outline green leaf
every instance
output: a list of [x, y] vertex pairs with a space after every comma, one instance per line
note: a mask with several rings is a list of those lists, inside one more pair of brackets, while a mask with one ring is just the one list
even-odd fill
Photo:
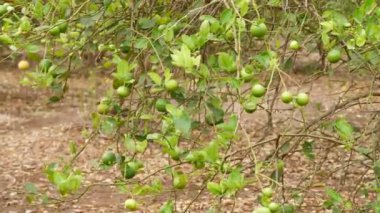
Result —
[[375, 174], [377, 178], [380, 178], [380, 160], [378, 160], [374, 162], [374, 165], [373, 169]]
[[348, 142], [352, 140], [353, 138], [354, 129], [353, 128], [348, 121], [344, 118], [337, 118], [334, 123], [334, 127], [335, 131], [339, 134], [340, 138], [346, 142]]
[[159, 212], [160, 213], [173, 213], [174, 211], [174, 204], [172, 200], [169, 200], [163, 204], [164, 205], [160, 207]]
[[315, 154], [313, 150], [314, 144], [314, 140], [306, 140], [302, 145], [303, 152], [306, 157], [312, 160], [313, 158], [314, 160]]
[[162, 83], [162, 79], [160, 75], [155, 72], [148, 72], [148, 75], [151, 79], [156, 85], [161, 85]]
[[343, 199], [339, 193], [334, 190], [330, 188], [326, 188], [325, 192], [329, 197], [331, 199], [335, 202], [333, 203], [340, 203], [344, 200]]
[[135, 42], [135, 46], [134, 47], [138, 49], [146, 49], [148, 46], [149, 41], [145, 38], [141, 37]]
[[109, 117], [101, 121], [100, 126], [100, 130], [103, 134], [110, 135], [114, 134], [116, 132], [117, 128], [117, 123], [116, 119], [112, 117]]
[[29, 182], [25, 184], [24, 187], [24, 188], [27, 193], [33, 194], [37, 194], [38, 192], [38, 190], [36, 186], [32, 183]]
[[143, 17], [138, 20], [138, 24], [141, 29], [149, 29], [155, 26], [155, 21], [152, 19], [150, 19]]
[[189, 50], [188, 46], [183, 44], [181, 47], [181, 50], [174, 50], [172, 55], [171, 53], [172, 63], [173, 65], [187, 69], [191, 69], [195, 66], [199, 66], [201, 57], [200, 55], [193, 57], [191, 55], [190, 48]]
[[223, 52], [220, 52], [218, 56], [218, 64], [220, 68], [221, 69], [228, 72], [232, 72], [236, 71], [236, 66], [235, 57], [234, 55]]
[[169, 113], [171, 114], [175, 128], [181, 132], [184, 136], [184, 137], [189, 138], [191, 133], [191, 119], [189, 115], [186, 110], [182, 107], [178, 109], [171, 105], [167, 105], [166, 107]]
[[213, 182], [208, 182], [207, 184], [207, 188], [211, 194], [212, 193], [214, 195], [221, 195], [223, 194], [222, 187], [221, 188], [220, 184]]
[[229, 26], [230, 25], [234, 22], [235, 18], [235, 14], [232, 9], [226, 9], [221, 13], [220, 18], [220, 22], [221, 24]]

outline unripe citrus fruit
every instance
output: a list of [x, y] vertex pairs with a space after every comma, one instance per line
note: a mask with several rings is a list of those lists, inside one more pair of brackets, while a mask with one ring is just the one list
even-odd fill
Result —
[[309, 102], [309, 96], [305, 93], [299, 93], [296, 98], [296, 103], [300, 106], [304, 106], [308, 104]]
[[67, 21], [63, 19], [61, 19], [57, 21], [57, 25], [60, 31], [60, 33], [65, 33], [67, 31], [68, 25]]
[[266, 188], [262, 189], [262, 194], [266, 197], [272, 197], [273, 193], [273, 189], [268, 187], [269, 188]]
[[257, 104], [256, 103], [252, 101], [247, 101], [249, 102], [244, 103], [243, 108], [244, 106], [244, 110], [248, 113], [254, 113], [252, 112], [256, 111], [257, 107]]
[[131, 89], [125, 86], [120, 86], [119, 88], [118, 86], [117, 93], [119, 96], [119, 97], [123, 98], [127, 97], [130, 93], [131, 91], [129, 90]]
[[166, 106], [168, 103], [168, 101], [163, 99], [157, 99], [156, 103], [155, 104], [156, 110], [160, 112], [166, 112]]
[[121, 165], [121, 170], [122, 174], [125, 179], [129, 179], [133, 178], [136, 174], [136, 169], [132, 167], [125, 163], [126, 164]]
[[266, 88], [260, 84], [255, 84], [252, 88], [252, 95], [256, 97], [262, 97], [265, 93], [266, 92]]
[[49, 30], [49, 33], [53, 36], [58, 36], [60, 33], [60, 28], [57, 26], [54, 27]]
[[299, 45], [298, 41], [294, 40], [292, 40], [289, 45], [290, 49], [295, 51], [300, 49], [300, 45]]
[[125, 208], [130, 211], [136, 211], [138, 208], [138, 204], [136, 200], [132, 199], [127, 199], [126, 201], [125, 199], [124, 206]]
[[186, 175], [184, 174], [177, 174], [179, 175], [175, 175], [173, 179], [173, 187], [177, 189], [181, 189], [185, 188], [188, 182], [188, 179]]
[[48, 59], [45, 59], [41, 60], [39, 65], [41, 70], [41, 71], [46, 72], [47, 72], [52, 65], [52, 61]]
[[280, 205], [278, 203], [272, 202], [268, 205], [268, 209], [269, 208], [271, 212], [276, 212], [280, 210]]
[[282, 102], [287, 104], [291, 102], [292, 102], [293, 98], [293, 94], [292, 93], [288, 91], [284, 91], [281, 95], [281, 98]]
[[251, 25], [250, 31], [252, 35], [253, 36], [258, 38], [262, 38], [266, 35], [268, 30], [266, 25], [264, 24], [266, 23], [258, 23], [260, 24], [255, 24]]
[[104, 165], [113, 165], [116, 161], [116, 155], [111, 151], [107, 151], [102, 155], [102, 159], [101, 160]]
[[178, 85], [178, 82], [176, 80], [172, 79], [171, 79], [165, 82], [165, 88], [169, 91], [175, 91], [173, 90], [177, 89]]
[[100, 103], [97, 107], [97, 110], [99, 114], [106, 114], [108, 111], [109, 107], [108, 105], [104, 103]]
[[252, 212], [255, 213], [271, 213], [270, 209], [266, 207], [260, 207], [256, 209]]
[[341, 58], [341, 54], [340, 50], [336, 49], [333, 49], [329, 51], [327, 55], [327, 58], [330, 63], [334, 63], [338, 62]]

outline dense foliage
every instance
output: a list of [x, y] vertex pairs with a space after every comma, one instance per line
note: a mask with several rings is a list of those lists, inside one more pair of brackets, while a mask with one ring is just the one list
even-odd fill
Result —
[[[322, 116], [310, 121], [306, 119], [304, 111], [313, 101], [306, 90], [288, 74], [296, 67], [296, 60], [318, 53], [317, 65], [309, 67], [311, 75], [333, 74], [336, 69], [343, 67], [347, 73], [364, 73], [376, 79], [380, 62], [378, 46], [380, 39], [380, 9], [375, 0], [312, 0], [308, 1], [290, 0], [205, 0], [185, 1], [149, 0], [15, 0], [0, 6], [0, 44], [11, 52], [7, 58], [22, 59], [18, 65], [19, 69], [26, 70], [22, 85], [51, 89], [51, 103], [61, 101], [69, 87], [68, 79], [91, 70], [112, 79], [113, 84], [100, 100], [92, 117], [92, 125], [83, 148], [71, 143], [72, 158], [69, 162], [49, 164], [44, 171], [50, 182], [55, 185], [60, 195], [53, 199], [30, 184], [26, 187], [30, 201], [61, 202], [82, 194], [85, 175], [75, 165], [76, 160], [99, 136], [106, 137], [112, 141], [102, 156], [92, 156], [98, 159], [100, 169], [118, 168], [119, 172], [114, 174], [115, 185], [127, 190], [131, 196], [125, 202], [125, 209], [134, 210], [140, 207], [138, 195], [166, 193], [167, 188], [155, 174], [167, 175], [172, 181], [171, 191], [186, 190], [194, 180], [203, 180], [198, 194], [209, 192], [217, 201], [234, 196], [245, 187], [261, 188], [262, 192], [257, 194], [259, 202], [254, 212], [295, 212], [302, 203], [302, 193], [308, 186], [290, 190], [294, 196], [280, 197], [276, 193], [285, 194], [286, 186], [281, 182], [287, 158], [296, 152], [300, 152], [313, 161], [316, 157], [313, 149], [315, 141], [323, 140], [335, 143], [336, 149], [358, 153], [364, 157], [367, 165], [375, 174], [372, 181], [364, 184], [366, 197], [379, 190], [380, 162], [376, 160], [376, 144], [363, 148], [354, 143], [362, 137], [345, 118], [333, 118], [334, 114], [371, 95], [378, 96], [369, 86], [363, 95], [345, 97]], [[346, 210], [380, 211], [380, 202], [369, 199], [364, 203], [356, 203], [328, 187], [324, 207], [338, 212]], [[276, 102], [282, 102], [300, 116], [301, 127], [295, 125], [291, 128], [274, 125], [273, 110]], [[250, 138], [241, 117], [265, 111], [266, 123], [255, 130], [264, 133], [262, 138]], [[161, 150], [163, 167], [150, 174], [144, 170], [145, 154], [148, 149]], [[161, 208], [160, 212], [173, 212], [175, 196], [170, 193], [169, 199]], [[273, 145], [270, 153], [260, 152], [265, 144]], [[319, 134], [321, 129], [330, 132], [330, 137]], [[183, 211], [187, 210], [197, 201], [197, 197]], [[295, 86], [299, 88], [293, 91], [287, 89]]]

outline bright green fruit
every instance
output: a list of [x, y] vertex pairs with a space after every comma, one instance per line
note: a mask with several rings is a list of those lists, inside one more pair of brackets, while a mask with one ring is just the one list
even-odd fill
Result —
[[54, 27], [49, 30], [49, 33], [53, 36], [58, 36], [60, 33], [60, 28], [57, 26]]
[[172, 91], [176, 90], [178, 86], [178, 82], [176, 80], [172, 79], [169, 80], [165, 82], [165, 87], [168, 91]]
[[234, 39], [234, 34], [232, 29], [230, 29], [225, 33], [227, 34], [225, 34], [227, 39], [230, 40]]
[[136, 211], [138, 208], [138, 204], [136, 200], [132, 199], [127, 199], [126, 201], [125, 199], [124, 205], [125, 209], [129, 210], [130, 211]]
[[108, 111], [109, 107], [108, 105], [104, 103], [100, 103], [97, 107], [97, 109], [98, 113], [102, 114], [106, 114]]
[[327, 55], [327, 58], [330, 63], [334, 63], [338, 62], [341, 58], [341, 54], [340, 50], [336, 49], [333, 49], [329, 51]]
[[164, 99], [157, 99], [157, 100], [155, 104], [156, 110], [160, 112], [166, 112], [166, 106], [168, 103], [168, 101]]
[[290, 49], [296, 51], [300, 49], [300, 45], [299, 45], [298, 41], [294, 40], [292, 40], [289, 45]]
[[0, 5], [0, 16], [5, 15], [3, 14], [7, 13], [7, 6], [5, 5]]
[[25, 60], [20, 60], [22, 61], [19, 61], [18, 65], [18, 69], [22, 70], [26, 70], [30, 68], [30, 66], [29, 62]]
[[262, 192], [263, 196], [268, 197], [272, 197], [273, 193], [273, 189], [268, 187], [269, 188], [266, 188], [262, 189]]
[[291, 102], [292, 102], [293, 98], [293, 94], [292, 93], [288, 91], [284, 91], [281, 95], [281, 98], [282, 102], [287, 104]]
[[300, 106], [304, 106], [308, 104], [309, 102], [309, 96], [305, 93], [299, 93], [296, 97], [296, 103]]
[[271, 212], [276, 212], [280, 210], [280, 205], [278, 203], [272, 202], [268, 205], [268, 209], [269, 208]]
[[53, 64], [51, 60], [49, 59], [42, 59], [39, 64], [39, 66], [41, 70], [41, 71], [46, 72], [49, 70], [49, 69]]
[[253, 36], [258, 38], [262, 38], [266, 35], [268, 30], [266, 25], [264, 24], [266, 23], [258, 23], [260, 24], [255, 24], [251, 25], [250, 31], [252, 35]]
[[57, 21], [57, 25], [59, 29], [60, 33], [65, 33], [67, 31], [68, 25], [67, 21], [63, 19], [61, 19]]
[[256, 209], [252, 212], [255, 213], [271, 213], [271, 210], [269, 208], [265, 207], [260, 207]]
[[125, 164], [121, 165], [121, 170], [122, 174], [125, 179], [129, 179], [133, 178], [136, 174], [136, 169], [131, 166], [130, 167], [127, 163], [123, 163]]
[[0, 44], [4, 44], [9, 45], [13, 43], [13, 42], [12, 38], [8, 35], [4, 34], [1, 34], [0, 37]]
[[256, 103], [252, 101], [247, 101], [249, 102], [244, 103], [243, 108], [244, 106], [244, 110], [248, 113], [254, 113], [252, 112], [256, 111], [257, 107], [257, 104]]
[[266, 92], [266, 88], [260, 84], [255, 84], [252, 88], [252, 95], [256, 97], [262, 97], [265, 93]]
[[111, 151], [107, 151], [102, 155], [102, 159], [101, 160], [104, 165], [108, 165], [109, 166], [115, 164], [116, 160], [116, 155]]
[[79, 38], [80, 34], [79, 32], [75, 31], [71, 32], [69, 32], [69, 36], [74, 39]]
[[28, 18], [25, 16], [21, 18], [20, 21], [20, 27], [21, 31], [25, 33], [25, 32], [29, 32], [32, 28], [31, 22], [30, 22], [29, 18]]
[[117, 93], [119, 96], [119, 97], [124, 98], [128, 96], [129, 94], [130, 96], [130, 88], [129, 88], [125, 86], [120, 86], [119, 88], [118, 86]]
[[178, 174], [174, 176], [173, 181], [173, 187], [177, 189], [184, 189], [186, 186], [188, 182], [188, 179], [186, 175], [184, 174]]
[[277, 170], [282, 171], [284, 170], [285, 162], [283, 160], [279, 159], [277, 162], [277, 165], [276, 166]]

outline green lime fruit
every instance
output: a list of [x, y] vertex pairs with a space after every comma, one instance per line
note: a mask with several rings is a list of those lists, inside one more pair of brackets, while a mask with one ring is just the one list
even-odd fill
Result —
[[166, 80], [164, 87], [165, 85], [165, 87], [168, 91], [172, 91], [176, 90], [178, 86], [178, 82], [176, 80], [172, 79], [171, 79], [167, 81]]
[[80, 37], [80, 32], [74, 31], [73, 32], [69, 32], [69, 36], [74, 39], [76, 39]]
[[116, 155], [111, 151], [106, 151], [102, 156], [101, 162], [105, 165], [109, 166], [115, 164], [116, 162]]
[[260, 84], [255, 84], [252, 88], [252, 95], [256, 97], [262, 97], [265, 93], [266, 92], [266, 88]]
[[124, 98], [128, 96], [128, 94], [129, 96], [131, 92], [129, 87], [124, 86], [120, 86], [119, 88], [118, 86], [117, 93], [119, 96], [119, 97]]
[[292, 93], [288, 91], [284, 91], [281, 95], [281, 99], [283, 103], [290, 104], [288, 103], [292, 102], [293, 98], [293, 94]]
[[257, 104], [256, 103], [252, 101], [247, 101], [249, 102], [244, 103], [243, 107], [244, 107], [245, 112], [250, 113], [254, 113], [252, 112], [256, 111], [257, 107]]
[[60, 33], [65, 33], [67, 31], [68, 27], [68, 23], [67, 21], [63, 19], [59, 19], [57, 22], [57, 25], [59, 29]]
[[252, 212], [255, 213], [271, 213], [271, 210], [269, 208], [265, 207], [260, 207], [256, 209]]
[[54, 27], [49, 30], [50, 35], [54, 36], [58, 36], [61, 32], [60, 33], [60, 28], [57, 26]]
[[257, 38], [262, 38], [267, 34], [268, 30], [266, 25], [264, 24], [266, 23], [258, 23], [260, 24], [255, 23], [257, 24], [252, 24], [250, 29], [251, 35]]
[[29, 62], [25, 60], [20, 60], [22, 61], [19, 61], [18, 65], [18, 69], [22, 70], [26, 70], [30, 68], [30, 66]]
[[106, 114], [108, 111], [109, 107], [108, 105], [104, 103], [100, 103], [97, 107], [97, 110], [99, 114]]
[[157, 111], [162, 112], [166, 112], [166, 106], [168, 103], [168, 101], [164, 99], [157, 99], [156, 104], [155, 102], [155, 107]]
[[270, 187], [262, 189], [262, 192], [263, 196], [268, 197], [272, 197], [273, 193], [274, 193], [272, 188], [268, 188]]
[[184, 189], [186, 186], [188, 182], [188, 179], [186, 175], [184, 174], [178, 174], [174, 176], [173, 181], [173, 187], [177, 189]]
[[136, 169], [132, 167], [125, 163], [121, 165], [121, 169], [122, 175], [125, 179], [129, 179], [133, 178], [136, 174]]
[[299, 45], [298, 41], [294, 40], [292, 40], [289, 44], [290, 49], [296, 51], [300, 49], [300, 45]]
[[268, 209], [269, 208], [271, 212], [276, 212], [280, 210], [280, 205], [278, 203], [272, 202], [268, 205]]
[[309, 102], [309, 96], [305, 93], [299, 93], [296, 97], [296, 103], [300, 106], [306, 106]]
[[8, 35], [4, 34], [1, 34], [0, 37], [0, 43], [2, 44], [9, 45], [13, 43], [13, 39]]
[[138, 204], [136, 200], [132, 199], [127, 199], [126, 201], [125, 199], [124, 205], [125, 209], [129, 210], [130, 211], [136, 211], [138, 208]]
[[337, 49], [333, 49], [329, 51], [327, 55], [327, 58], [330, 63], [337, 63], [341, 58], [341, 51]]
[[7, 14], [7, 6], [5, 5], [0, 5], [0, 16], [3, 16], [6, 12]]
[[49, 59], [42, 59], [39, 64], [39, 66], [41, 70], [41, 71], [46, 72], [49, 70], [49, 69], [53, 64], [51, 60]]

